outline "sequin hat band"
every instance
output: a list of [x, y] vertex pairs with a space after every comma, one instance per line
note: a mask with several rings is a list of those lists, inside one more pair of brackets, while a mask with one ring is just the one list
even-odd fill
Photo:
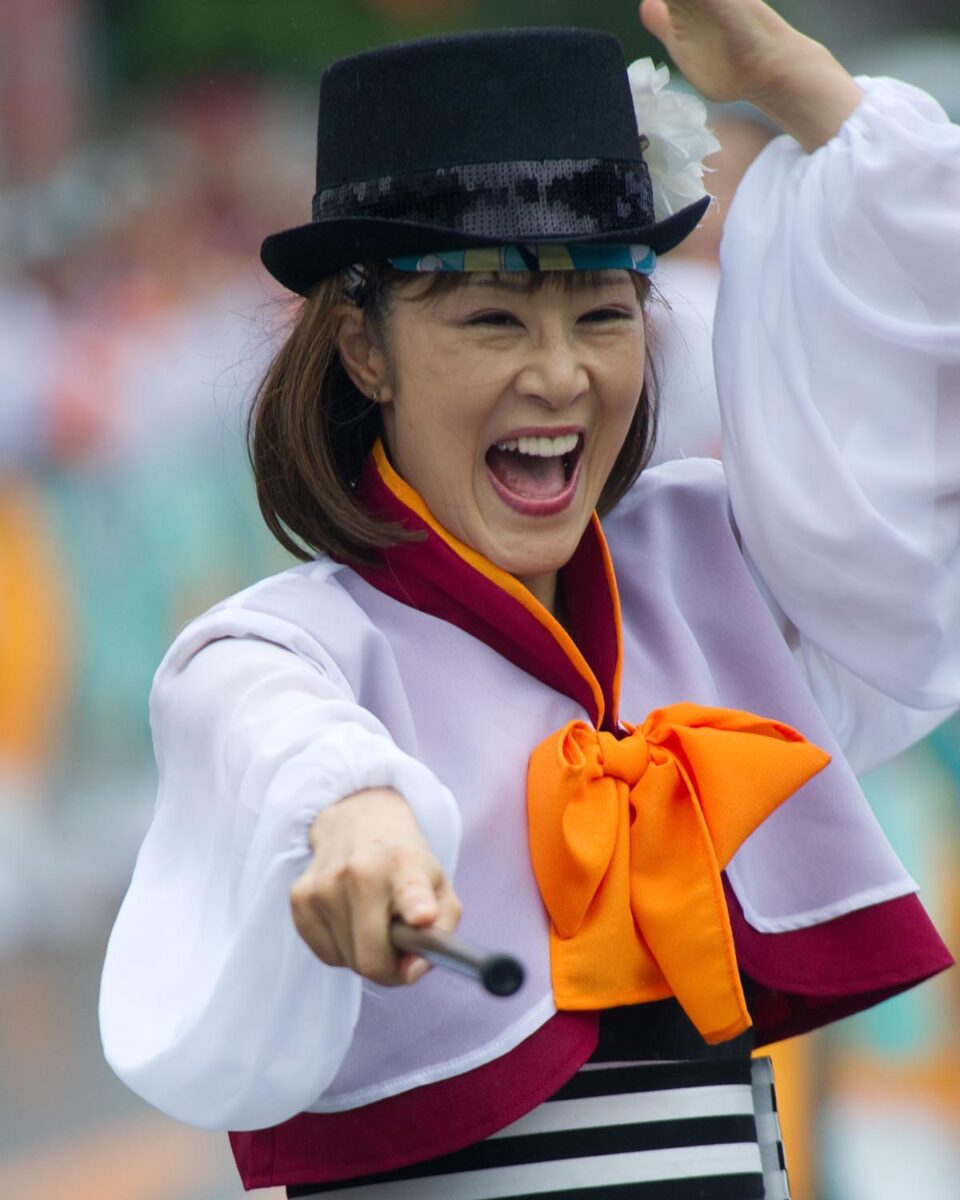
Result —
[[648, 170], [643, 160], [635, 162], [565, 158], [546, 161], [527, 160], [452, 166], [402, 177], [392, 175], [323, 189], [315, 195], [312, 208], [313, 220], [356, 217], [430, 225], [474, 238], [501, 238], [508, 229], [520, 241], [544, 240], [551, 237], [602, 236], [655, 224], [653, 190]]

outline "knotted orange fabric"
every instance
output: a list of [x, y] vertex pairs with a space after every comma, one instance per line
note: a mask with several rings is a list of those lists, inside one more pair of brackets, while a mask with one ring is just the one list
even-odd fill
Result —
[[785, 724], [734, 710], [679, 704], [655, 711], [623, 740], [573, 721], [539, 745], [529, 760], [528, 811], [532, 861], [540, 890], [551, 919], [551, 969], [556, 1006], [561, 1009], [600, 1009], [675, 996], [706, 1041], [713, 1044], [737, 1036], [750, 1026], [720, 874], [741, 843], [779, 805], [829, 763], [831, 757]]

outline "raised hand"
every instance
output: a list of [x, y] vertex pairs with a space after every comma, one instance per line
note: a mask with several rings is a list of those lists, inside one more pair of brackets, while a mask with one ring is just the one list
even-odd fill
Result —
[[662, 43], [689, 83], [707, 98], [719, 102], [746, 100], [754, 103], [811, 151], [832, 137], [861, 101], [861, 90], [825, 47], [795, 30], [763, 0], [641, 0], [640, 14], [643, 24]]
[[749, 93], [765, 82], [778, 68], [784, 53], [803, 37], [761, 0], [643, 0], [640, 6], [641, 19], [648, 30], [662, 42], [673, 60], [689, 82], [706, 98], [720, 102], [751, 98]]

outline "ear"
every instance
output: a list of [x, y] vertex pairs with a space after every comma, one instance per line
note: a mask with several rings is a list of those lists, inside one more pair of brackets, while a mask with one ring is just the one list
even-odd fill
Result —
[[341, 361], [350, 379], [361, 393], [382, 404], [387, 398], [387, 382], [386, 359], [382, 349], [372, 339], [361, 308], [353, 304], [345, 304], [338, 309], [336, 342]]

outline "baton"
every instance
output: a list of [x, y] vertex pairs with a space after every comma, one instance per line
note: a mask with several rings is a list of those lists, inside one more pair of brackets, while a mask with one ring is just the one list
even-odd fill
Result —
[[510, 954], [486, 950], [440, 930], [413, 927], [396, 919], [391, 926], [391, 941], [396, 950], [422, 956], [432, 963], [477, 980], [493, 995], [504, 997], [514, 994], [523, 984], [525, 973], [522, 963]]

